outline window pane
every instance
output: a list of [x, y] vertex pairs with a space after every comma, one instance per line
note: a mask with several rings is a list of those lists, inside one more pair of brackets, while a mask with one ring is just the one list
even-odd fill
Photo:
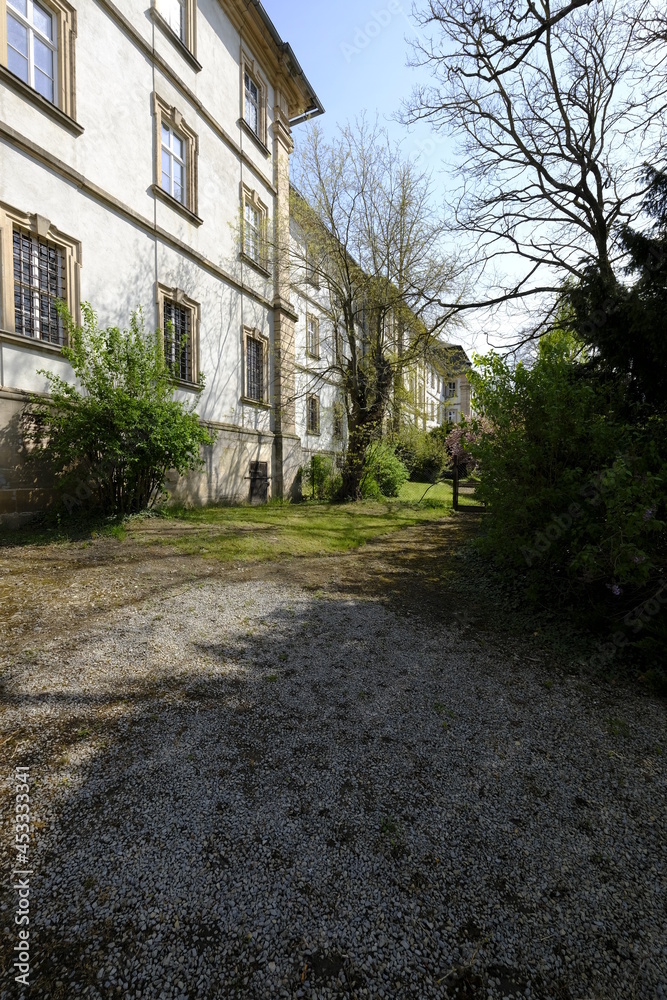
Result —
[[162, 149], [162, 185], [166, 190], [170, 190], [171, 182], [171, 159], [170, 154], [166, 151]]
[[27, 17], [27, 0], [8, 0], [8, 5], [21, 13]]
[[258, 117], [257, 108], [253, 104], [246, 100], [245, 113], [245, 121], [255, 134], [258, 134]]
[[182, 161], [184, 158], [184, 143], [182, 139], [173, 133], [172, 134], [172, 148], [176, 156], [178, 156]]
[[27, 57], [28, 49], [28, 40], [27, 29], [8, 13], [7, 19], [8, 43], [18, 52]]
[[179, 201], [183, 201], [183, 194], [185, 185], [184, 168], [182, 165], [175, 161], [173, 162], [174, 178], [174, 195]]
[[162, 15], [174, 32], [183, 40], [184, 34], [184, 9], [183, 0], [160, 0], [160, 11]]
[[7, 50], [8, 56], [8, 69], [27, 84], [28, 82], [28, 60], [9, 46]]
[[169, 148], [170, 146], [170, 141], [171, 133], [168, 127], [167, 128], [163, 123], [161, 127], [162, 144]]
[[34, 40], [34, 56], [35, 68], [50, 79], [53, 79], [53, 52], [47, 45], [35, 37]]
[[33, 22], [37, 30], [44, 35], [53, 42], [53, 22], [52, 15], [38, 4], [34, 2], [33, 9]]

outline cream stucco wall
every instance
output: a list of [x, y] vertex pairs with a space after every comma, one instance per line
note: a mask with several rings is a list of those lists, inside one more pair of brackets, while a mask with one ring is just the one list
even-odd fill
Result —
[[[269, 343], [269, 385], [274, 386], [274, 280], [239, 258], [241, 185], [254, 190], [268, 209], [268, 231], [272, 234], [272, 218], [289, 195], [281, 157], [286, 155], [285, 122], [281, 148], [276, 136], [274, 107], [280, 100], [279, 52], [271, 65], [269, 41], [241, 25], [242, 5], [214, 0], [197, 0], [197, 70], [151, 13], [152, 0], [71, 0], [77, 12], [76, 65], [76, 121], [84, 132], [64, 126], [11, 86], [0, 83], [0, 202], [28, 216], [37, 213], [81, 245], [80, 298], [93, 304], [102, 324], [127, 324], [131, 310], [141, 307], [148, 327], [161, 326], [156, 299], [156, 283], [179, 289], [200, 305], [199, 368], [205, 375], [205, 390], [180, 389], [181, 398], [196, 401], [199, 417], [219, 430], [218, 442], [206, 457], [206, 472], [171, 486], [175, 495], [201, 502], [247, 496], [249, 461], [268, 461], [273, 480], [290, 488], [296, 476], [305, 431], [297, 418], [296, 438], [290, 428], [278, 454], [287, 456], [288, 475], [274, 474], [276, 418], [273, 406], [256, 406], [243, 401], [243, 327], [259, 330]], [[152, 93], [177, 109], [198, 138], [198, 223], [153, 194], [156, 156]], [[46, 381], [36, 370], [44, 367], [70, 378], [72, 372], [56, 350], [4, 334], [10, 324], [0, 316], [0, 422], [12, 419], [23, 393], [46, 390]], [[266, 149], [240, 126], [242, 110], [241, 53], [252, 59], [266, 86]], [[12, 491], [21, 476], [4, 453], [0, 458], [0, 490]]]

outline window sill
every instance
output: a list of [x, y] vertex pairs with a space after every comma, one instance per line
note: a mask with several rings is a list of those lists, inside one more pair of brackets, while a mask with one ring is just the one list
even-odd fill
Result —
[[44, 351], [51, 354], [62, 356], [62, 347], [67, 344], [59, 345], [36, 338], [26, 336], [3, 330], [0, 330], [0, 341], [19, 346], [26, 347], [36, 350]]
[[179, 201], [173, 197], [157, 184], [152, 184], [151, 189], [154, 195], [162, 200], [168, 205], [173, 208], [185, 217], [189, 222], [198, 227], [203, 224], [203, 220]]
[[244, 118], [240, 118], [237, 123], [243, 132], [250, 137], [267, 159], [271, 157], [271, 152], [265, 143], [252, 129], [247, 123]]
[[270, 404], [243, 396], [241, 399], [241, 404], [252, 406], [256, 408], [265, 410], [269, 411], [273, 408]]
[[83, 127], [54, 104], [45, 98], [10, 71], [4, 66], [0, 64], [0, 81], [34, 104], [37, 108], [49, 116], [75, 136], [81, 135], [84, 131]]
[[174, 384], [177, 389], [192, 390], [190, 391], [203, 392], [203, 387], [200, 383], [183, 380], [179, 379], [175, 379]]
[[200, 72], [203, 68], [192, 52], [188, 48], [173, 30], [155, 7], [151, 7], [150, 12], [152, 18], [155, 23], [174, 45], [185, 60], [195, 72]]
[[259, 273], [267, 278], [271, 278], [271, 272], [266, 267], [249, 256], [244, 252], [240, 252], [240, 259], [249, 265]]
[[317, 436], [317, 437], [321, 436], [321, 431], [319, 430], [315, 431], [315, 430], [306, 429], [306, 434], [312, 436]]
[[308, 351], [306, 351], [306, 355], [307, 359], [319, 361], [321, 360], [321, 358], [320, 354], [315, 354]]

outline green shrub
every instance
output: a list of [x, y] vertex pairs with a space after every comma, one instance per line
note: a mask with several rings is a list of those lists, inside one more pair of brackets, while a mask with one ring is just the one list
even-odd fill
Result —
[[436, 482], [450, 465], [450, 459], [445, 442], [448, 428], [439, 427], [427, 432], [412, 425], [403, 427], [395, 443], [396, 453], [408, 470], [410, 480], [416, 482]]
[[85, 502], [106, 515], [127, 515], [152, 507], [162, 495], [167, 471], [174, 469], [181, 475], [202, 467], [201, 448], [213, 443], [215, 437], [202, 426], [192, 407], [173, 398], [177, 384], [165, 360], [162, 332], [146, 333], [141, 312], [132, 314], [129, 330], [99, 329], [96, 315], [89, 304], [83, 304], [83, 327], [76, 327], [65, 307], [58, 308], [67, 332], [67, 346], [61, 350], [73, 368], [78, 383], [71, 385], [55, 374], [42, 370], [50, 385], [50, 397], [33, 397], [24, 417], [27, 437], [32, 445], [31, 456], [46, 461], [55, 474], [68, 510]]
[[310, 462], [302, 471], [303, 484], [305, 488], [304, 492], [306, 497], [321, 500], [332, 500], [338, 495], [342, 482], [342, 476], [336, 465], [335, 461], [329, 456], [317, 454], [312, 456]]
[[390, 445], [384, 442], [374, 442], [367, 448], [364, 472], [361, 483], [361, 493], [363, 498], [397, 497], [401, 487], [408, 480], [408, 469], [396, 454], [395, 449]]
[[665, 421], [655, 417], [642, 426], [631, 426], [616, 417], [610, 405], [609, 386], [589, 376], [561, 338], [544, 341], [538, 359], [531, 368], [520, 364], [514, 369], [495, 354], [477, 360], [481, 371], [472, 375], [476, 405], [489, 421], [486, 430], [473, 420], [478, 439], [470, 445], [484, 472], [476, 494], [488, 505], [482, 548], [501, 568], [524, 577], [530, 595], [551, 601], [563, 599], [598, 613], [602, 622], [618, 621], [655, 590], [665, 556], [665, 488], [667, 484], [667, 438]]

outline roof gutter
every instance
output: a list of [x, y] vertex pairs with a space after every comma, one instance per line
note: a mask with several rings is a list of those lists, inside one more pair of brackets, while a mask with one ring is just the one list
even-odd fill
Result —
[[300, 124], [323, 114], [325, 110], [304, 72], [291, 46], [282, 39], [260, 0], [248, 0], [249, 4], [255, 7], [260, 17], [272, 38], [274, 43], [281, 53], [288, 65], [288, 69], [293, 76], [301, 77], [311, 101], [310, 105], [305, 113], [290, 121], [291, 127]]

